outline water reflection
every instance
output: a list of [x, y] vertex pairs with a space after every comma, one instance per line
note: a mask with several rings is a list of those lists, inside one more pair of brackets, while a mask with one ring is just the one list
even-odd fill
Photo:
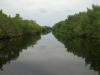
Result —
[[22, 53], [22, 50], [27, 48], [29, 46], [33, 46], [40, 38], [40, 36], [38, 35], [36, 36], [27, 36], [15, 38], [7, 40], [0, 41], [0, 69], [3, 70], [3, 66], [9, 62], [9, 64], [11, 60], [13, 60], [17, 59], [20, 53], [21, 51]]
[[89, 64], [90, 65], [90, 69], [97, 71], [99, 74], [100, 75], [100, 39], [96, 39], [84, 38], [77, 38], [79, 37], [75, 38], [67, 39], [66, 37], [57, 35], [58, 34], [54, 34], [56, 38], [64, 44], [68, 51], [74, 53], [72, 54], [79, 56], [77, 57], [81, 57], [85, 59], [86, 64]]

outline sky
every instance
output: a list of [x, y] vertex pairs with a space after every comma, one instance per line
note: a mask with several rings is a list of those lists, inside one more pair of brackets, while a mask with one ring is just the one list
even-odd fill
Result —
[[54, 24], [67, 18], [69, 14], [70, 15], [83, 11], [86, 11], [87, 8], [91, 8], [92, 4], [95, 4], [100, 5], [100, 0], [0, 0], [0, 9], [1, 9], [7, 14], [13, 16], [15, 16], [16, 13], [19, 13], [21, 16], [22, 17], [25, 19], [34, 20], [39, 24], [43, 26], [45, 25], [49, 26], [53, 26]]

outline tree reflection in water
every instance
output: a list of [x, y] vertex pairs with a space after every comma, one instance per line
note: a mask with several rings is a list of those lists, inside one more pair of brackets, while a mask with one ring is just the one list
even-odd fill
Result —
[[2, 41], [1, 39], [0, 44], [0, 69], [3, 70], [3, 66], [8, 63], [10, 63], [11, 60], [16, 60], [18, 57], [20, 53], [21, 51], [22, 53], [22, 50], [27, 48], [29, 46], [34, 46], [32, 45], [36, 44], [36, 42], [40, 39], [40, 35], [37, 35], [33, 36], [26, 36], [14, 38], [8, 40], [4, 40]]
[[100, 39], [96, 39], [86, 38], [79, 37], [69, 38], [65, 37], [62, 33], [63, 36], [60, 35], [56, 33], [53, 33], [58, 40], [64, 44], [68, 51], [68, 52], [72, 52], [73, 54], [79, 56], [77, 57], [81, 57], [85, 59], [86, 64], [89, 64], [90, 65], [90, 69], [97, 71], [98, 71], [99, 75], [100, 75]]

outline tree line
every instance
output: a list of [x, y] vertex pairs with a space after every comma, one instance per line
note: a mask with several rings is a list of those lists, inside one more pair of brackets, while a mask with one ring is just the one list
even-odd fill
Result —
[[100, 38], [100, 6], [96, 5], [92, 5], [92, 9], [89, 9], [88, 7], [87, 12], [80, 12], [77, 14], [71, 15], [65, 20], [58, 23], [54, 25], [53, 29], [53, 33], [54, 31], [59, 37], [60, 35], [67, 38], [79, 37], [90, 38]]
[[10, 38], [19, 36], [28, 35], [40, 34], [41, 32], [42, 27], [38, 25], [35, 21], [30, 20], [26, 20], [19, 16], [21, 15], [17, 14], [15, 15], [17, 16], [13, 17], [9, 16], [2, 12], [4, 11], [0, 10], [0, 39], [5, 38]]
[[94, 5], [93, 4], [92, 9], [87, 9], [87, 12], [81, 12], [77, 14], [69, 16], [67, 19], [58, 23], [53, 26], [53, 33], [56, 38], [61, 42], [64, 44], [67, 49], [68, 52], [72, 52], [73, 54], [79, 56], [77, 57], [81, 57], [85, 59], [85, 63], [90, 65], [90, 69], [92, 69], [98, 72], [99, 75], [100, 73], [100, 62], [99, 64], [100, 60], [100, 6]]

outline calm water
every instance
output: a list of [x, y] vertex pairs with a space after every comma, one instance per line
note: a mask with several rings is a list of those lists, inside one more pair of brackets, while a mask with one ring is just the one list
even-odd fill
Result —
[[[7, 48], [4, 50], [11, 50], [7, 52], [3, 52], [0, 54], [0, 58], [1, 64], [0, 62], [1, 68], [0, 75], [98, 75], [98, 73], [92, 70], [90, 70], [90, 65], [85, 64], [85, 60], [83, 58], [79, 57], [78, 57], [72, 53], [67, 52], [67, 48], [65, 48], [65, 46], [61, 43], [58, 41], [57, 40], [52, 34], [53, 33], [49, 33], [51, 34], [43, 35], [40, 40], [40, 38], [36, 39], [35, 41], [33, 40], [35, 43], [34, 43], [28, 44], [30, 43], [29, 41], [27, 46], [29, 47], [24, 47], [27, 45], [20, 47], [19, 43], [11, 43], [10, 41], [11, 45], [12, 46], [10, 46], [3, 44], [3, 48], [1, 49]], [[18, 50], [18, 52], [13, 52], [12, 49]], [[2, 46], [2, 44], [0, 44], [0, 49]], [[26, 42], [22, 43], [22, 44], [26, 44], [24, 43]], [[7, 54], [4, 56], [2, 55]], [[12, 45], [15, 44], [14, 46]], [[17, 44], [18, 46], [15, 45]], [[24, 39], [23, 41], [25, 41]], [[21, 48], [18, 48], [19, 47]]]

